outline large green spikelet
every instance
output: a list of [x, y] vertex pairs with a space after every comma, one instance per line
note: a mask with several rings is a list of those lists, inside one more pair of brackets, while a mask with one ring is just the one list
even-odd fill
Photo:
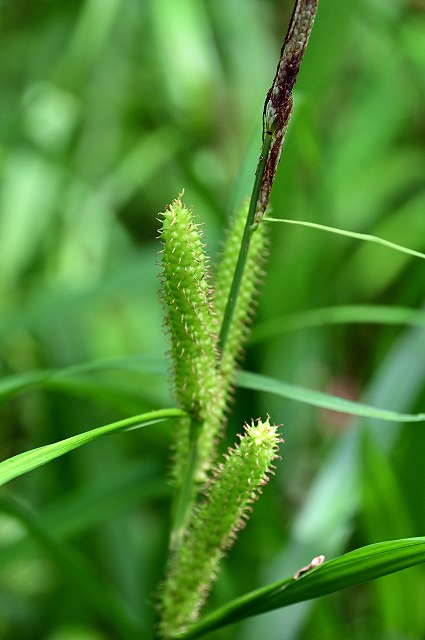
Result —
[[[194, 222], [192, 212], [184, 206], [180, 199], [176, 199], [162, 215], [161, 239], [163, 243], [162, 260], [163, 295], [166, 306], [166, 318], [171, 340], [171, 352], [174, 368], [174, 380], [177, 399], [181, 407], [187, 411], [193, 423], [200, 425], [198, 462], [195, 477], [198, 481], [204, 480], [206, 471], [212, 463], [213, 451], [220, 425], [223, 400], [221, 376], [218, 371], [217, 346], [218, 325], [212, 306], [210, 277], [208, 267], [208, 258], [205, 253], [200, 226]], [[175, 441], [175, 452], [172, 474], [177, 484], [181, 481], [183, 470], [187, 463], [190, 440], [190, 420], [182, 420]]]
[[197, 420], [203, 420], [211, 402], [216, 381], [215, 374], [217, 359], [217, 327], [210, 300], [210, 279], [207, 267], [207, 257], [204, 251], [199, 226], [194, 223], [192, 214], [178, 198], [163, 214], [163, 222], [161, 234], [163, 242], [163, 288], [167, 311], [168, 325], [171, 338], [171, 348], [174, 367], [176, 392], [180, 405]]

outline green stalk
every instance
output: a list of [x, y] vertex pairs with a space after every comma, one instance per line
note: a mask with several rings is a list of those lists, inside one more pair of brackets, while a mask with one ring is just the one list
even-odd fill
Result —
[[255, 216], [257, 209], [257, 205], [273, 137], [267, 131], [264, 136], [260, 156], [257, 167], [249, 207], [246, 223], [230, 292], [225, 311], [219, 337], [219, 344], [222, 354], [227, 340], [227, 339], [244, 271], [252, 235], [260, 223], [255, 222]]
[[219, 345], [223, 351], [227, 340], [242, 279], [251, 238], [253, 233], [260, 223], [267, 208], [293, 106], [292, 94], [316, 15], [319, 0], [295, 0], [294, 10], [281, 52], [274, 80], [267, 95], [263, 111], [263, 142], [254, 182], [245, 229], [233, 280], [219, 336]]
[[198, 453], [198, 437], [202, 427], [202, 423], [191, 420], [190, 429], [190, 445], [188, 461], [182, 484], [177, 493], [176, 497], [173, 524], [170, 536], [170, 549], [175, 552], [180, 544], [191, 515], [194, 499], [194, 476], [197, 465]]

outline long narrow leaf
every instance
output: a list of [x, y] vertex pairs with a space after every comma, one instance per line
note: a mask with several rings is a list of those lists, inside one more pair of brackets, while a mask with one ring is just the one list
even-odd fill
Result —
[[274, 318], [261, 322], [253, 328], [249, 344], [255, 344], [287, 332], [295, 331], [332, 324], [357, 324], [361, 323], [393, 325], [425, 326], [425, 311], [401, 307], [378, 305], [343, 305], [339, 306], [315, 309], [304, 312], [291, 314], [281, 317]]
[[[357, 420], [334, 444], [312, 484], [292, 525], [290, 533], [281, 550], [268, 565], [263, 574], [263, 583], [271, 583], [292, 572], [294, 557], [301, 564], [305, 558], [313, 555], [325, 545], [325, 552], [330, 557], [342, 552], [342, 548], [352, 534], [356, 515], [359, 511], [362, 481], [361, 443], [364, 430], [372, 436], [382, 453], [389, 455], [394, 449], [402, 430], [402, 423], [387, 423], [386, 428], [382, 428], [382, 422], [375, 420]], [[407, 411], [419, 398], [425, 382], [425, 359], [419, 355], [425, 353], [425, 331], [420, 327], [402, 334], [383, 359], [365, 390], [365, 400], [376, 406], [391, 406], [401, 412]], [[313, 606], [313, 601], [307, 601], [290, 611], [278, 610], [268, 615], [268, 640], [281, 640], [281, 630], [284, 624], [287, 640], [298, 640], [303, 626]], [[263, 625], [261, 620], [250, 618], [243, 626], [243, 634], [250, 640], [256, 639], [261, 636]]]
[[343, 398], [322, 392], [287, 383], [265, 376], [248, 372], [241, 372], [237, 381], [238, 386], [248, 389], [258, 390], [277, 395], [293, 400], [303, 402], [310, 405], [331, 410], [359, 416], [395, 422], [420, 422], [425, 421], [425, 413], [413, 414], [405, 414], [390, 410], [378, 408], [365, 404], [348, 400]]
[[181, 640], [187, 640], [200, 637], [211, 631], [247, 618], [295, 603], [319, 597], [420, 564], [425, 562], [425, 536], [377, 543], [355, 550], [328, 562], [306, 573], [298, 579], [288, 578], [247, 594], [218, 609], [207, 616], [185, 633], [178, 636]]
[[0, 463], [0, 486], [13, 479], [43, 465], [52, 460], [65, 454], [74, 449], [105, 435], [132, 428], [144, 427], [159, 422], [184, 416], [185, 412], [178, 409], [163, 409], [135, 416], [87, 431], [54, 443], [50, 444], [19, 454]]
[[5, 400], [24, 391], [35, 388], [48, 388], [68, 390], [66, 381], [71, 378], [74, 382], [77, 376], [88, 373], [95, 373], [100, 371], [117, 370], [135, 371], [152, 375], [164, 375], [167, 369], [166, 360], [161, 358], [138, 356], [123, 358], [108, 358], [95, 360], [90, 362], [72, 366], [61, 370], [39, 370], [8, 376], [0, 379], [0, 402]]
[[403, 246], [373, 235], [349, 231], [316, 223], [304, 221], [286, 219], [270, 218], [264, 218], [264, 222], [281, 222], [289, 224], [298, 225], [307, 227], [331, 233], [369, 242], [379, 244], [388, 248], [420, 258], [425, 260], [425, 254], [423, 253]]
[[[386, 409], [377, 408], [357, 401], [352, 401], [319, 391], [309, 389], [281, 381], [262, 375], [249, 372], [240, 372], [236, 384], [241, 387], [270, 393], [318, 407], [364, 417], [394, 422], [420, 422], [425, 421], [425, 413], [411, 414], [406, 414]], [[167, 368], [165, 359], [157, 358], [146, 358], [142, 356], [135, 357], [103, 359], [61, 370], [44, 372], [37, 371], [19, 376], [13, 376], [0, 381], [0, 400], [32, 388], [41, 388], [60, 389], [64, 391], [74, 391], [73, 385], [69, 388], [67, 381], [74, 383], [76, 374], [111, 370], [115, 369], [160, 375], [165, 375]]]

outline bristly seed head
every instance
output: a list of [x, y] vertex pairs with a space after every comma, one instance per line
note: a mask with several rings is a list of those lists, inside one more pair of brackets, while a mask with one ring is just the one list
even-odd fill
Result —
[[[175, 383], [178, 400], [184, 409], [191, 413], [197, 405], [205, 412], [212, 399], [215, 382], [215, 373], [217, 358], [217, 330], [209, 293], [209, 274], [205, 268], [206, 257], [203, 251], [200, 233], [191, 213], [177, 198], [162, 215], [163, 219], [161, 234], [164, 244], [162, 261], [164, 283], [163, 292], [167, 308], [167, 314], [175, 373]], [[195, 416], [197, 420], [204, 416]], [[182, 352], [186, 354], [183, 359]]]
[[229, 449], [224, 461], [216, 467], [212, 478], [207, 486], [204, 501], [200, 504], [183, 541], [169, 568], [169, 574], [161, 596], [161, 607], [163, 615], [160, 627], [164, 638], [177, 632], [183, 632], [189, 623], [196, 620], [201, 606], [207, 596], [218, 570], [220, 559], [233, 544], [238, 530], [245, 526], [253, 502], [261, 492], [268, 479], [268, 474], [273, 467], [272, 461], [277, 457], [278, 444], [282, 441], [275, 426], [270, 425], [269, 419], [263, 422], [259, 419], [256, 424], [246, 425], [245, 432], [233, 449]]
[[[208, 260], [204, 252], [200, 228], [194, 221], [192, 212], [177, 198], [161, 215], [162, 221], [161, 238], [163, 242], [162, 264], [163, 296], [166, 307], [166, 324], [171, 340], [171, 351], [174, 367], [174, 381], [178, 404], [187, 411], [196, 422], [203, 424], [212, 419], [220, 425], [221, 418], [217, 409], [223, 405], [222, 379], [217, 370], [218, 353], [217, 344], [217, 319], [212, 305], [210, 276], [207, 266]], [[211, 436], [205, 427], [200, 436], [198, 467], [195, 474], [196, 479], [203, 478], [206, 470], [210, 467], [218, 429], [216, 426]], [[188, 448], [181, 448], [179, 443], [189, 444], [189, 439], [185, 437], [176, 440], [173, 470], [172, 475], [177, 484], [181, 481], [188, 456]]]

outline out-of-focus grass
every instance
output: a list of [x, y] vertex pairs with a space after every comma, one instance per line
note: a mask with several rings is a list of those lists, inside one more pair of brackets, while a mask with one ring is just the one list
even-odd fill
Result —
[[[0, 330], [2, 375], [62, 367], [101, 357], [162, 354], [166, 348], [161, 322], [156, 261], [156, 214], [184, 188], [186, 200], [203, 218], [211, 252], [216, 255], [228, 213], [239, 198], [249, 193], [259, 147], [261, 111], [291, 11], [287, 1], [112, 0], [1, 2], [2, 36], [0, 47]], [[425, 158], [425, 4], [406, 0], [322, 1], [296, 92], [296, 107], [272, 197], [273, 215], [371, 233], [424, 252]], [[10, 484], [9, 499], [24, 501], [35, 513], [26, 521], [22, 511], [3, 508], [0, 518], [0, 637], [7, 639], [93, 639], [131, 636], [134, 616], [148, 633], [153, 623], [155, 586], [161, 577], [170, 502], [166, 471], [170, 426], [160, 426], [99, 441]], [[356, 421], [272, 396], [239, 390], [229, 428], [230, 441], [244, 420], [269, 412], [276, 422], [283, 422], [286, 442], [276, 481], [269, 486], [228, 561], [211, 597], [213, 606], [306, 564], [315, 554], [345, 550], [389, 538], [421, 535], [425, 526], [423, 451], [425, 432], [421, 424], [398, 426]], [[424, 328], [368, 324], [328, 324], [324, 322], [292, 332], [274, 333], [247, 352], [246, 368], [289, 382], [336, 393], [406, 413], [424, 411]], [[419, 309], [423, 303], [423, 261], [351, 240], [274, 224], [269, 271], [258, 312], [262, 320], [338, 305], [378, 304]], [[423, 571], [413, 569], [351, 592], [268, 615], [268, 639], [286, 638], [363, 637], [399, 637], [415, 639], [424, 636]], [[125, 417], [123, 403], [31, 390], [1, 406], [0, 444], [3, 458]], [[140, 386], [139, 412], [171, 404], [164, 378], [137, 377], [131, 370], [108, 375], [134, 398], [135, 385]], [[98, 606], [99, 596], [80, 589], [70, 566], [89, 574], [101, 594], [103, 585], [118, 608]], [[258, 638], [264, 619], [241, 626], [237, 638]], [[235, 638], [235, 629], [218, 633], [216, 638]]]

